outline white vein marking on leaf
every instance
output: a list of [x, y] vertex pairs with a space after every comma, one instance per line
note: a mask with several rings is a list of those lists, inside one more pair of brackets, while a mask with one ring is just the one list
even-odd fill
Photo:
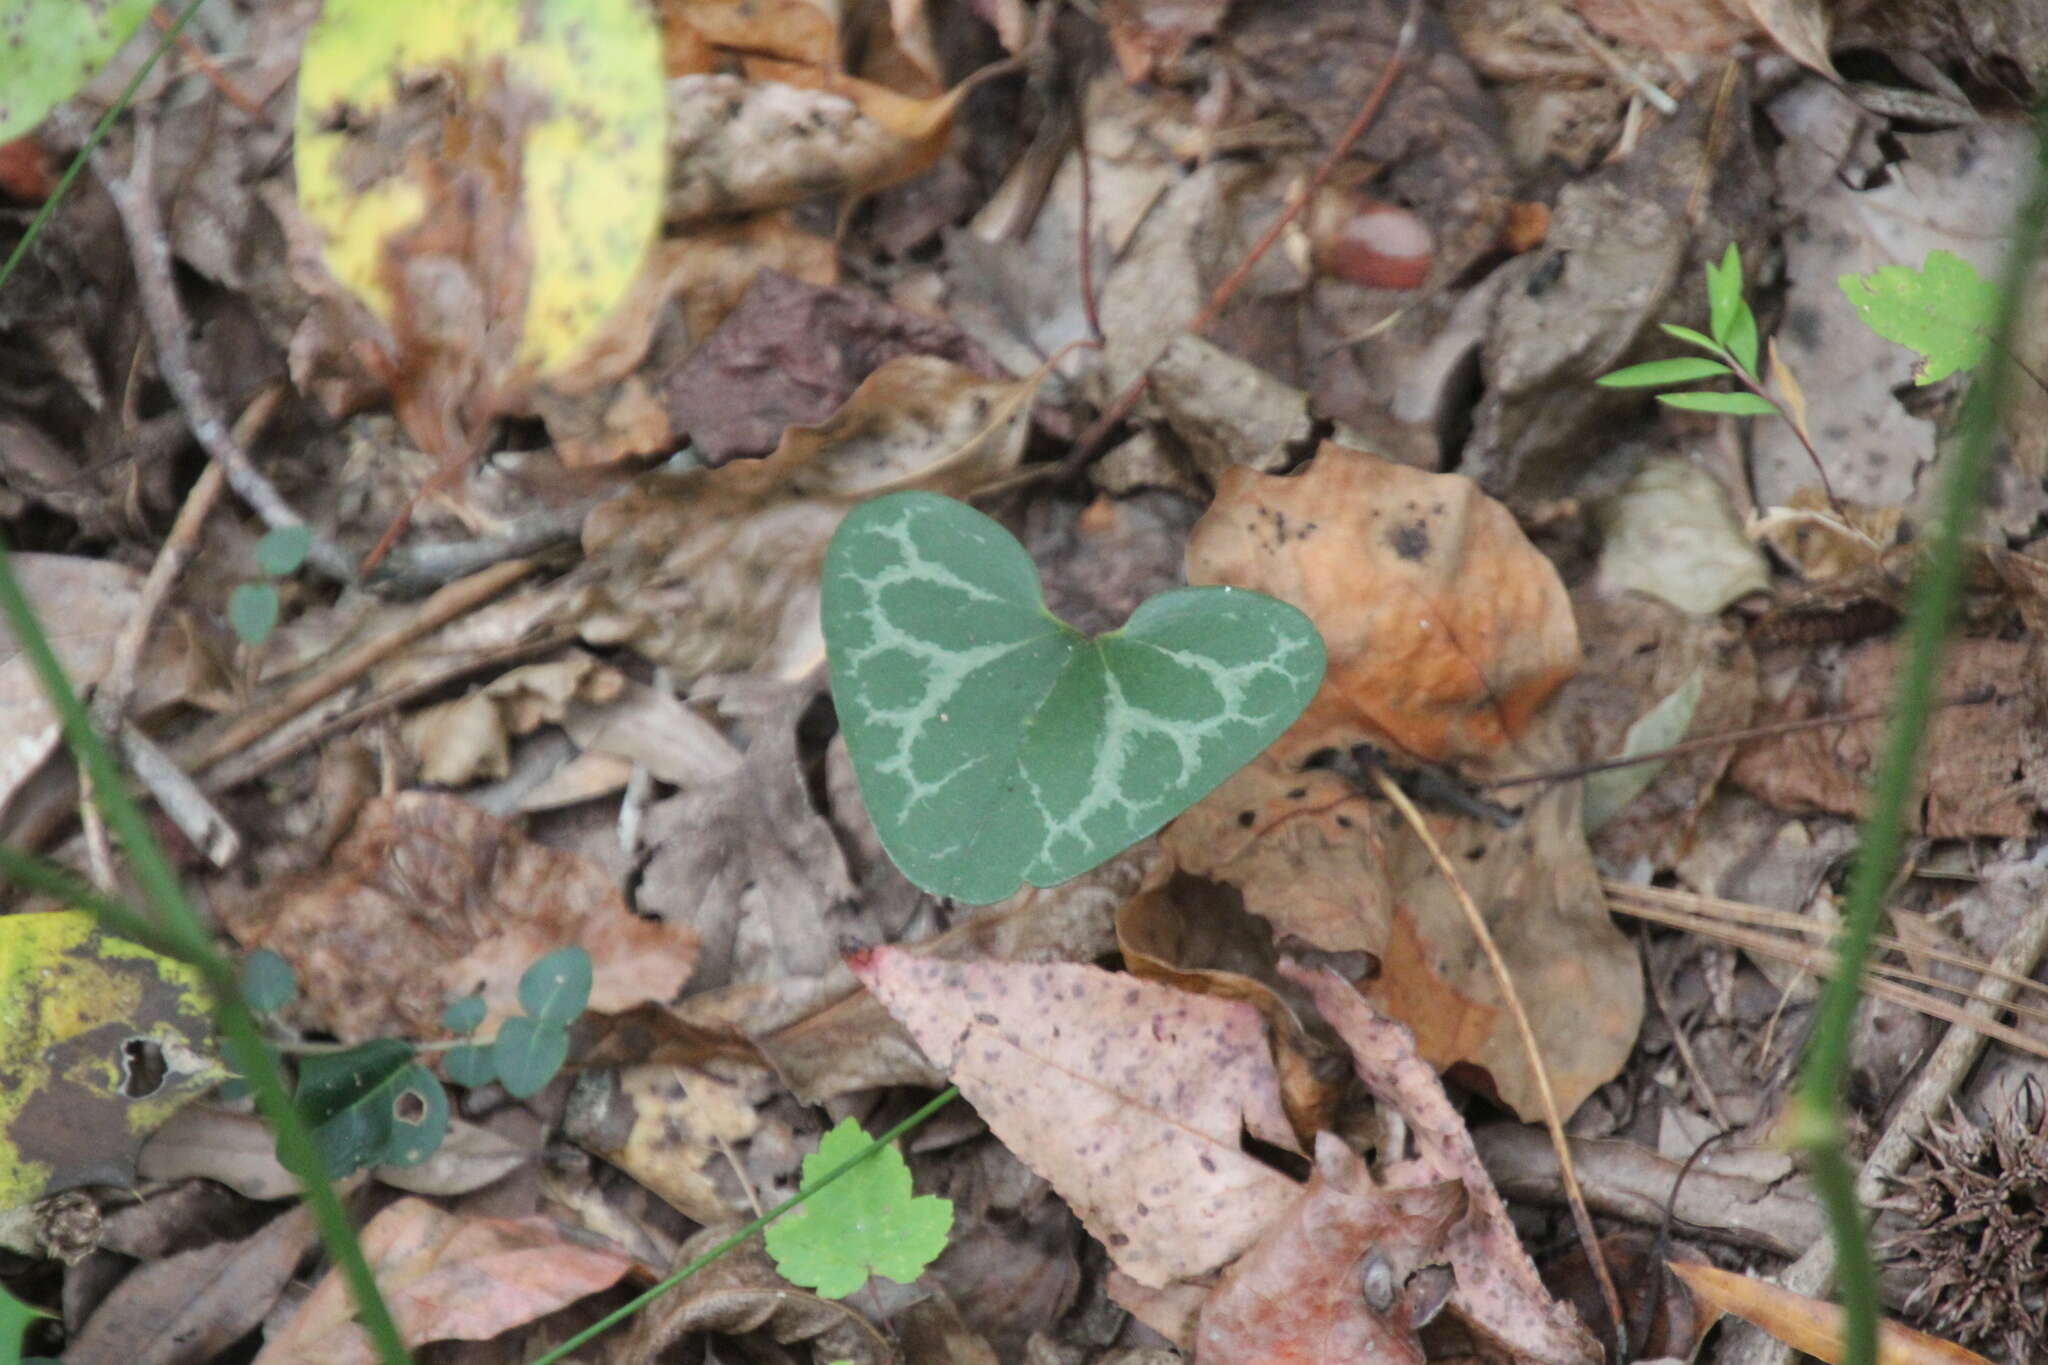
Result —
[[[1256, 728], [1264, 718], [1246, 705], [1252, 682], [1263, 675], [1276, 675], [1285, 683], [1295, 676], [1285, 662], [1310, 648], [1306, 640], [1273, 634], [1274, 644], [1265, 657], [1245, 664], [1228, 664], [1202, 653], [1137, 641], [1186, 669], [1202, 674], [1225, 700], [1217, 714], [1198, 720], [1168, 719], [1128, 701], [1111, 670], [1103, 670], [1108, 695], [1101, 738], [1082, 800], [1063, 816], [1055, 813], [1038, 784], [1024, 775], [1029, 797], [1048, 829], [1039, 859], [1051, 861], [1060, 840], [1072, 840], [1085, 852], [1119, 835], [1113, 831], [1090, 834], [1085, 827], [1105, 812], [1121, 810], [1125, 828], [1137, 828], [1158, 818], [1161, 809], [1180, 800], [1188, 783], [1201, 767], [1204, 749], [1234, 727]], [[1146, 799], [1134, 799], [1125, 792], [1124, 771], [1132, 759], [1136, 741], [1146, 735], [1162, 736], [1176, 749], [1180, 770], [1175, 781], [1159, 786]]]
[[[995, 757], [989, 753], [975, 754], [934, 779], [920, 778], [913, 755], [929, 724], [940, 715], [970, 677], [1023, 646], [1025, 641], [963, 649], [944, 647], [905, 631], [889, 616], [881, 601], [884, 590], [904, 583], [925, 582], [960, 593], [968, 599], [996, 603], [1006, 601], [923, 554], [909, 530], [907, 515], [893, 522], [876, 524], [869, 531], [893, 543], [897, 552], [896, 561], [878, 573], [857, 583], [864, 601], [859, 613], [872, 635], [869, 643], [848, 653], [856, 673], [877, 657], [894, 651], [909, 655], [925, 683], [922, 695], [905, 707], [870, 707], [863, 713], [868, 724], [896, 731], [899, 737], [891, 755], [875, 765], [875, 772], [900, 780], [908, 788], [905, 810], [938, 798], [949, 784]], [[962, 846], [958, 843], [927, 851], [928, 856], [943, 857]]]

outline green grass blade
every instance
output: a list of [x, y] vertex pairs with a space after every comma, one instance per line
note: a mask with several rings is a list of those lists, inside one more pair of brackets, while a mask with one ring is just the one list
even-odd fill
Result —
[[[1840, 1294], [1847, 1317], [1846, 1365], [1875, 1365], [1877, 1354], [1878, 1288], [1855, 1178], [1844, 1149], [1841, 1098], [1861, 980], [1885, 898], [1900, 861], [1906, 812], [1931, 707], [1941, 656], [1961, 595], [1964, 538], [1973, 521], [1990, 460], [1997, 415], [2003, 410], [2010, 384], [2009, 364], [1990, 365], [1965, 410], [1963, 435], [1941, 487], [1936, 530], [1909, 600], [1906, 657], [1896, 688], [1893, 721], [1878, 773], [1873, 800], [1848, 885], [1838, 964], [1825, 986], [1797, 1092], [1794, 1132], [1808, 1153], [1836, 1243]], [[1999, 291], [1999, 312], [1993, 328], [1998, 354], [2007, 355], [2038, 242], [2048, 221], [2048, 102], [2035, 115], [2038, 156], [2032, 187], [2018, 218]]]

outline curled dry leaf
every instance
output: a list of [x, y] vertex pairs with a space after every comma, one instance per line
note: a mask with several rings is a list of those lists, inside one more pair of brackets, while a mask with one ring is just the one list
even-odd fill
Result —
[[698, 944], [690, 931], [648, 922], [634, 915], [610, 877], [589, 859], [526, 841], [512, 826], [451, 795], [408, 793], [369, 802], [324, 866], [252, 897], [236, 896], [221, 907], [231, 932], [247, 947], [272, 947], [293, 964], [304, 992], [297, 1006], [305, 1020], [351, 1043], [378, 1036], [439, 1037], [441, 1011], [449, 999], [481, 991], [490, 1007], [484, 1031], [517, 1010], [517, 982], [528, 966], [551, 951], [576, 943], [588, 950], [594, 966], [590, 1010], [612, 1014], [646, 1001], [667, 1002], [679, 992], [694, 968]]
[[[1462, 1062], [1482, 1068], [1499, 1097], [1527, 1119], [1540, 1111], [1526, 1053], [1456, 897], [1418, 837], [1333, 769], [1300, 770], [1307, 755], [1365, 745], [1456, 765], [1470, 777], [1505, 777], [1573, 762], [1551, 699], [1578, 667], [1579, 645], [1571, 605], [1555, 572], [1501, 507], [1464, 478], [1427, 474], [1329, 444], [1302, 476], [1279, 479], [1233, 470], [1189, 543], [1189, 578], [1267, 590], [1307, 611], [1328, 643], [1331, 664], [1320, 694], [1289, 733], [1166, 831], [1161, 844], [1184, 871], [1239, 887], [1247, 906], [1282, 932], [1327, 951], [1368, 951], [1380, 958], [1371, 998], [1415, 1031], [1422, 1054], [1441, 1069]], [[1621, 1068], [1641, 1022], [1642, 988], [1636, 952], [1608, 918], [1582, 828], [1577, 788], [1557, 785], [1531, 798], [1505, 826], [1471, 815], [1427, 817], [1488, 924], [1525, 1002], [1560, 1102], [1568, 1112]]]
[[[630, 1257], [570, 1240], [551, 1220], [539, 1216], [516, 1219], [463, 1217], [444, 1213], [421, 1199], [407, 1197], [379, 1213], [361, 1233], [362, 1247], [406, 1342], [412, 1346], [442, 1340], [486, 1341], [613, 1285], [634, 1267]], [[354, 1305], [341, 1270], [330, 1270], [257, 1357], [259, 1365], [372, 1365], [380, 1355], [355, 1317]]]
[[1201, 997], [1083, 965], [934, 961], [900, 949], [878, 947], [848, 960], [855, 973], [960, 1088], [1004, 1145], [1058, 1190], [1129, 1278], [1156, 1289], [1212, 1272], [1239, 1256], [1299, 1187], [1243, 1152], [1242, 1131], [1291, 1150], [1296, 1142], [1283, 1111], [1259, 1014], [1247, 1004]]
[[1314, 618], [1325, 639], [1330, 662], [1323, 688], [1302, 719], [1274, 749], [1279, 756], [1298, 759], [1320, 748], [1361, 743], [1391, 746], [1432, 763], [1491, 757], [1524, 734], [1533, 715], [1578, 668], [1579, 646], [1568, 597], [1552, 565], [1528, 543], [1508, 511], [1462, 476], [1430, 474], [1326, 442], [1302, 473], [1285, 479], [1238, 469], [1225, 472], [1213, 505], [1192, 534], [1187, 555], [1189, 582], [1261, 589], [1297, 606]]
[[1401, 1189], [1379, 1189], [1363, 1161], [1331, 1133], [1318, 1134], [1315, 1165], [1308, 1187], [1285, 1216], [1275, 1220], [1259, 1242], [1225, 1272], [1201, 1310], [1195, 1350], [1200, 1365], [1317, 1365], [1321, 1362], [1370, 1361], [1377, 1365], [1423, 1365], [1425, 1357], [1416, 1332], [1437, 1313], [1451, 1284], [1445, 1240], [1468, 1211], [1468, 1190], [1455, 1178]]
[[[64, 622], [65, 629], [51, 633], [50, 643], [72, 684], [83, 691], [97, 683], [112, 664], [115, 641], [135, 610], [143, 580], [141, 573], [113, 561], [24, 552], [11, 558], [15, 575], [39, 620]], [[0, 806], [56, 747], [60, 733], [58, 722], [29, 663], [6, 624], [0, 622]], [[200, 682], [191, 652], [159, 633], [138, 672], [137, 710], [146, 711], [177, 699]]]
[[[1846, 1359], [1842, 1309], [1835, 1304], [1790, 1291], [1764, 1281], [1702, 1264], [1674, 1261], [1668, 1264], [1710, 1311], [1732, 1313], [1752, 1323], [1800, 1351], [1834, 1365]], [[1962, 1347], [1890, 1321], [1880, 1322], [1879, 1365], [1991, 1365], [1985, 1358]]]
[[300, 77], [295, 153], [301, 207], [325, 238], [323, 260], [332, 280], [311, 282], [320, 293], [340, 285], [364, 305], [354, 317], [414, 441], [439, 460], [463, 457], [477, 434], [538, 376], [570, 362], [628, 290], [659, 225], [665, 110], [656, 36], [646, 9], [624, 0], [533, 3], [518, 19], [498, 6], [444, 6], [405, 26], [381, 22], [377, 4], [329, 3], [308, 35]]
[[1417, 1053], [1407, 1028], [1380, 1014], [1344, 980], [1328, 970], [1310, 971], [1283, 963], [1282, 974], [1312, 992], [1319, 1010], [1350, 1047], [1359, 1076], [1376, 1098], [1406, 1119], [1420, 1156], [1386, 1172], [1387, 1185], [1397, 1189], [1449, 1179], [1462, 1181], [1471, 1202], [1468, 1214], [1450, 1231], [1444, 1247], [1457, 1279], [1449, 1305], [1474, 1332], [1520, 1360], [1548, 1365], [1590, 1365], [1601, 1358], [1600, 1350], [1572, 1310], [1550, 1297], [1515, 1233], [1502, 1200], [1480, 1162], [1469, 1132], [1450, 1102], [1432, 1068]]
[[[2040, 686], [2029, 643], [1972, 637], [1957, 641], [1945, 658], [1937, 696], [1954, 698], [1973, 688], [1990, 688], [1993, 696], [1983, 704], [1942, 708], [1932, 714], [1914, 796], [1906, 806], [1908, 824], [1934, 838], [2028, 837], [2048, 802], [2048, 737], [2034, 717]], [[1882, 719], [1757, 739], [1741, 747], [1728, 774], [1736, 785], [1779, 809], [1861, 815], [1885, 736]], [[1762, 720], [1773, 721], [1844, 712], [1882, 712], [1890, 700], [1901, 646], [1895, 639], [1880, 639], [1849, 647], [1831, 678], [1812, 670]]]
[[755, 1106], [762, 1088], [739, 1085], [692, 1068], [659, 1064], [644, 1064], [589, 1073], [577, 1084], [564, 1119], [564, 1135], [621, 1169], [695, 1222], [711, 1224], [739, 1216], [747, 1207], [740, 1190], [721, 1186], [710, 1167], [727, 1151], [753, 1137], [760, 1123]]
[[652, 474], [592, 513], [584, 527], [585, 564], [566, 614], [594, 646], [626, 644], [686, 682], [713, 671], [754, 671], [782, 677], [804, 676], [824, 657], [817, 598], [820, 567], [830, 537], [854, 500], [895, 488], [916, 486], [963, 496], [1016, 466], [1029, 430], [1029, 402], [1039, 380], [993, 381], [929, 356], [901, 356], [876, 369], [833, 416], [817, 427], [791, 427], [771, 456], [678, 475]]
[[672, 225], [786, 206], [830, 194], [866, 194], [910, 178], [929, 168], [944, 148], [954, 113], [970, 86], [966, 82], [936, 99], [916, 99], [828, 68], [762, 58], [749, 61], [750, 80], [723, 74], [690, 75], [669, 82], [671, 164], [665, 214]]

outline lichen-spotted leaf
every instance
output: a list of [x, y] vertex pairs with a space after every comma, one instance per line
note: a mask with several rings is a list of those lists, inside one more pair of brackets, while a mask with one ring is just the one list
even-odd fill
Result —
[[0, 141], [12, 139], [35, 127], [53, 107], [77, 92], [121, 48], [151, 8], [150, 0], [102, 0], [98, 3], [83, 3], [79, 0], [8, 0], [0, 5]]
[[[465, 157], [481, 160], [469, 185], [480, 193], [515, 196], [524, 231], [517, 246], [531, 257], [522, 317], [493, 322], [518, 324], [518, 360], [539, 375], [551, 374], [572, 361], [626, 292], [658, 230], [665, 182], [667, 105], [658, 25], [644, 0], [444, 0], [407, 7], [382, 0], [327, 0], [303, 47], [295, 151], [301, 208], [325, 235], [324, 258], [330, 271], [388, 325], [399, 311], [397, 257], [412, 249], [440, 170]], [[475, 131], [486, 123], [514, 141], [507, 159]], [[511, 268], [507, 243], [482, 248], [507, 259], [483, 265]]]
[[907, 877], [926, 890], [978, 904], [1001, 900], [1025, 881], [1044, 888], [1086, 871], [1163, 826], [1266, 747], [1302, 712], [1323, 678], [1325, 651], [1315, 628], [1298, 609], [1258, 592], [1218, 587], [1175, 589], [1143, 603], [1123, 628], [1090, 640], [1049, 613], [1030, 557], [998, 523], [953, 499], [910, 491], [874, 499], [848, 514], [827, 550], [822, 587], [823, 620], [839, 719], [868, 810], [884, 846]]

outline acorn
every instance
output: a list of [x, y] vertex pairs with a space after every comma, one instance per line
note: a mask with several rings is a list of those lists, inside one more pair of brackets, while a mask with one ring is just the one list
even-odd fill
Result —
[[1312, 210], [1309, 231], [1315, 264], [1324, 273], [1371, 289], [1412, 290], [1422, 284], [1433, 262], [1434, 240], [1429, 227], [1410, 209], [1370, 197], [1358, 191], [1326, 189], [1319, 193]]

